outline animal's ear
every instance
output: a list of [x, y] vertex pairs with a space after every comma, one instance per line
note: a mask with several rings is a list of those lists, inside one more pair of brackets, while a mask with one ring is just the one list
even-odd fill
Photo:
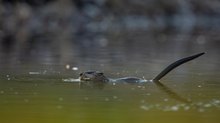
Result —
[[78, 74], [81, 76], [84, 74], [82, 73]]

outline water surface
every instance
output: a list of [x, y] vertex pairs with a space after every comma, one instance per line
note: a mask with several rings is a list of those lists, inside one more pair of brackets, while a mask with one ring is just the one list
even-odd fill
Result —
[[[100, 65], [95, 63], [78, 67], [73, 70], [74, 65], [70, 64], [70, 69], [67, 69], [65, 64], [61, 65], [51, 64], [18, 64], [14, 66], [17, 70], [11, 68], [2, 70], [0, 81], [0, 109], [1, 122], [8, 123], [40, 123], [59, 123], [63, 122], [68, 123], [85, 123], [89, 122], [100, 123], [104, 122], [129, 123], [138, 122], [142, 123], [149, 122], [170, 122], [172, 123], [177, 122], [184, 123], [188, 122], [201, 123], [217, 123], [220, 119], [220, 90], [219, 77], [220, 73], [209, 68], [212, 64], [204, 64], [206, 55], [194, 61], [182, 66], [169, 74], [161, 81], [162, 86], [151, 82], [140, 84], [131, 85], [127, 84], [108, 84], [102, 89], [87, 87], [81, 87], [78, 83], [62, 81], [64, 79], [77, 78], [79, 73], [89, 66], [93, 66], [88, 69], [96, 68], [100, 71], [104, 71], [107, 76], [113, 78], [128, 76], [134, 76], [142, 78], [151, 79], [162, 69], [171, 62], [169, 59], [161, 60], [148, 60], [148, 62], [142, 61], [133, 61], [132, 64], [129, 63], [121, 65], [115, 64], [104, 64]], [[150, 68], [146, 70], [145, 68]]]

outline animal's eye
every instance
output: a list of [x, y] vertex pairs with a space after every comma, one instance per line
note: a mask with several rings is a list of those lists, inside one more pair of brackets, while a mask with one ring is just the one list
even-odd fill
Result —
[[85, 73], [89, 74], [93, 74], [95, 72], [93, 71], [89, 71]]
[[97, 73], [100, 75], [103, 75], [103, 73], [101, 72]]

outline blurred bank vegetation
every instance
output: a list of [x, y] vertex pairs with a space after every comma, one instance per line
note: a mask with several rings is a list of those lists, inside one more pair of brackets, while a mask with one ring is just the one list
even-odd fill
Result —
[[0, 52], [1, 62], [14, 61], [28, 61], [53, 62], [64, 63], [73, 60], [71, 57], [77, 56], [84, 57], [92, 57], [97, 54], [92, 52], [102, 52], [103, 49], [107, 49], [108, 54], [113, 54], [120, 51], [126, 55], [133, 53], [146, 53], [150, 55], [161, 52], [170, 52], [175, 53], [180, 52], [187, 52], [191, 53], [213, 49], [209, 52], [216, 54], [219, 50], [220, 14], [220, 0], [214, 0], [211, 1], [203, 0], [119, 0], [0, 0]]

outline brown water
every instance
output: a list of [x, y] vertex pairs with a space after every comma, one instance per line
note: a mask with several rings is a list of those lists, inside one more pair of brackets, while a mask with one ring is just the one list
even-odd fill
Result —
[[92, 123], [90, 122], [99, 123], [130, 123], [137, 122], [142, 123], [151, 122], [160, 123], [164, 122], [175, 123], [186, 123], [190, 122], [195, 123], [218, 123], [220, 120], [220, 73], [218, 68], [214, 67], [219, 64], [209, 59], [212, 57], [207, 54], [192, 62], [185, 64], [166, 76], [161, 82], [164, 85], [159, 85], [150, 82], [138, 85], [120, 84], [107, 84], [103, 89], [85, 88], [81, 88], [79, 83], [64, 82], [63, 79], [73, 78], [77, 78], [79, 73], [82, 71], [96, 68], [96, 70], [103, 71], [108, 77], [117, 78], [117, 77], [132, 76], [143, 77], [147, 79], [151, 79], [167, 65], [173, 61], [177, 60], [176, 58], [166, 59], [161, 58], [148, 60], [143, 55], [143, 60], [137, 61], [134, 60], [124, 64], [98, 64], [95, 62], [88, 64], [77, 66], [70, 64], [70, 68], [75, 67], [79, 68], [74, 70], [66, 69], [66, 65], [54, 64], [15, 64], [13, 67], [3, 66], [0, 81], [0, 122], [5, 123]]

